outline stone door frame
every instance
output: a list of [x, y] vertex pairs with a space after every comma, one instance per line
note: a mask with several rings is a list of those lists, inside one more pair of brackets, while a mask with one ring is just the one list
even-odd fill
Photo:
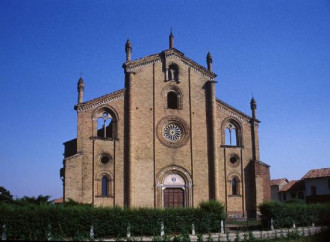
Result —
[[[156, 177], [156, 207], [159, 208], [164, 208], [164, 190], [167, 188], [179, 188], [183, 190], [184, 194], [184, 207], [192, 207], [192, 193], [193, 185], [191, 177], [187, 170], [181, 167], [172, 165], [164, 168], [160, 171]], [[165, 178], [169, 176], [173, 175], [179, 176], [181, 177], [184, 183], [183, 183], [179, 185], [172, 185], [164, 184]]]

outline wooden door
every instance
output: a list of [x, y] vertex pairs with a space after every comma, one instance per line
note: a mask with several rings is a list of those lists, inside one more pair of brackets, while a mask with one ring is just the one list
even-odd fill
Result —
[[180, 188], [166, 188], [164, 191], [164, 206], [165, 208], [174, 207], [184, 207], [184, 190]]

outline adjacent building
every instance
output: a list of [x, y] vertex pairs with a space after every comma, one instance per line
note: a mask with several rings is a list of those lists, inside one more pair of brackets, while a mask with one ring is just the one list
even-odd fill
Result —
[[330, 168], [323, 168], [321, 169], [316, 169], [308, 171], [302, 178], [305, 184], [306, 202], [309, 203], [317, 203], [317, 202], [321, 203], [326, 202], [330, 203]]
[[320, 169], [314, 169], [309, 171], [303, 176], [301, 180], [293, 180], [289, 182], [286, 178], [279, 179], [275, 179], [270, 181], [271, 187], [271, 199], [280, 201], [285, 202], [294, 199], [298, 199], [304, 202], [309, 203], [330, 203], [330, 168], [322, 168]]
[[278, 179], [274, 179], [270, 180], [271, 192], [271, 200], [281, 200], [280, 193], [280, 191], [290, 182], [285, 178], [282, 178]]
[[123, 64], [125, 76], [125, 88], [89, 101], [83, 101], [85, 83], [81, 77], [78, 82], [78, 103], [75, 107], [77, 114], [77, 138], [64, 143], [65, 148], [63, 166], [61, 173], [63, 181], [63, 195], [65, 202], [69, 199], [84, 203], [90, 203], [96, 206], [119, 206], [163, 208], [172, 207], [196, 207], [202, 201], [215, 199], [223, 203], [229, 216], [236, 217], [255, 217], [257, 213], [257, 204], [270, 199], [270, 186], [269, 165], [260, 161], [258, 128], [260, 123], [256, 113], [257, 105], [253, 97], [250, 103], [251, 116], [215, 97], [216, 75], [213, 71], [213, 60], [211, 54], [207, 54], [205, 67], [188, 58], [180, 51], [174, 48], [174, 37], [172, 32], [169, 37], [169, 49], [136, 60], [132, 60], [132, 44], [128, 40], [125, 46], [126, 60]]

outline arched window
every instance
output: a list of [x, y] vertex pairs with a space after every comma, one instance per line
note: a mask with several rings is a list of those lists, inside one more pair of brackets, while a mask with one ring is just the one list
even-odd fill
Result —
[[171, 64], [169, 67], [168, 72], [168, 76], [169, 80], [173, 80], [178, 81], [179, 79], [179, 69], [177, 65], [175, 64]]
[[115, 128], [114, 121], [110, 113], [105, 111], [105, 112], [102, 113], [101, 117], [98, 118], [97, 129], [97, 135], [98, 137], [107, 138], [114, 138], [114, 130]]
[[172, 91], [170, 91], [169, 93], [168, 91], [167, 98], [167, 108], [172, 109], [178, 109], [178, 97], [176, 93]]
[[102, 196], [108, 196], [109, 194], [109, 181], [108, 177], [104, 175], [102, 178]]
[[231, 181], [232, 191], [232, 195], [238, 195], [238, 180], [235, 176]]
[[238, 145], [237, 138], [237, 130], [235, 126], [231, 123], [230, 123], [226, 126], [225, 131], [225, 145], [233, 146], [237, 146]]

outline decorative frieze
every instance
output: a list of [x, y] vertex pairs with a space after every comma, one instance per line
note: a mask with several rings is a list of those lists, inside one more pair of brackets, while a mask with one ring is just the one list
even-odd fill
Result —
[[121, 93], [113, 95], [108, 95], [104, 97], [97, 100], [90, 102], [92, 103], [87, 103], [82, 105], [78, 105], [77, 107], [77, 111], [79, 112], [83, 112], [89, 110], [89, 109], [93, 109], [102, 105], [107, 104], [115, 100], [120, 99], [124, 99], [124, 92]]
[[248, 123], [250, 120], [246, 118], [241, 116], [242, 115], [239, 115], [235, 112], [223, 106], [218, 104], [217, 107], [219, 109], [224, 111], [228, 114], [229, 114], [234, 117], [238, 119], [243, 122]]
[[[171, 51], [170, 53], [166, 54], [165, 53], [165, 58], [173, 58], [177, 59], [181, 63], [204, 76], [208, 77], [211, 81], [217, 76], [213, 73], [212, 74], [207, 71], [204, 67], [182, 55], [183, 56], [179, 56], [176, 52]], [[136, 69], [150, 65], [162, 61], [161, 56], [157, 55], [155, 56], [151, 56], [143, 58], [139, 60], [135, 60], [132, 64], [129, 64], [126, 67], [126, 71], [132, 71]], [[133, 64], [134, 62], [138, 62], [135, 64]]]
[[132, 71], [136, 69], [150, 65], [153, 65], [151, 64], [159, 62], [162, 60], [159, 58], [157, 59], [155, 59], [150, 61], [146, 61], [139, 64], [133, 65], [129, 67], [128, 66], [126, 70], [128, 71]]

